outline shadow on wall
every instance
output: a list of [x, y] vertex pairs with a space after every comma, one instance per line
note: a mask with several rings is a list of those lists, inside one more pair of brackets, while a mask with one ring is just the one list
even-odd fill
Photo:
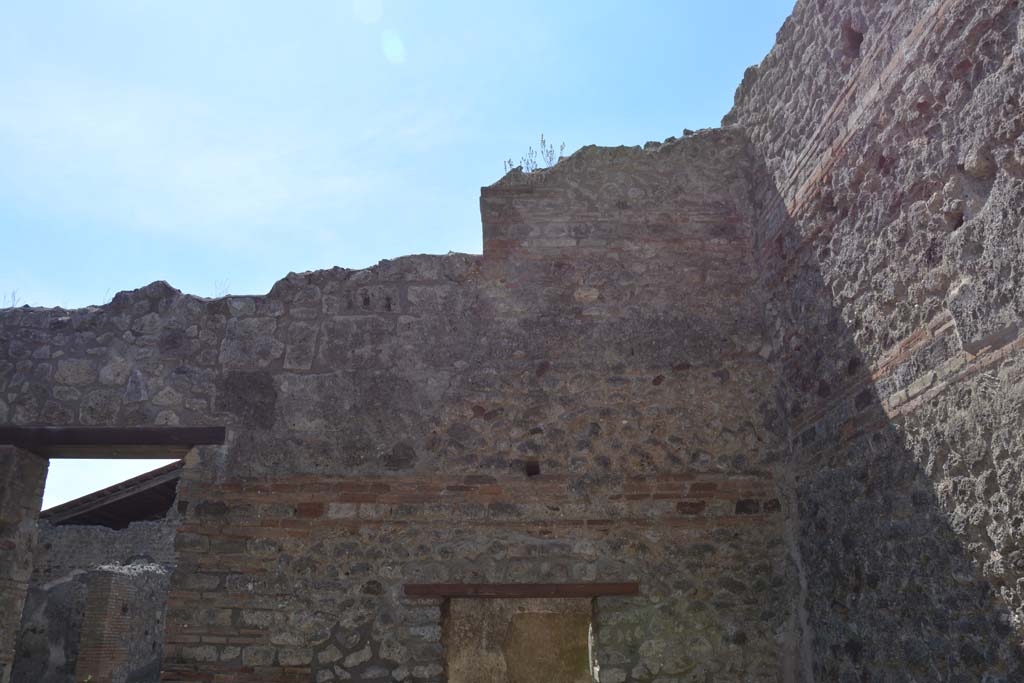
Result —
[[27, 594], [12, 674], [12, 681], [32, 681], [38, 683], [73, 683], [86, 594], [82, 582], [71, 580], [43, 588], [31, 585]]
[[[1012, 491], [999, 490], [990, 456], [980, 452], [956, 462], [948, 424], [938, 425], [941, 403], [970, 401], [969, 380], [952, 376], [948, 390], [938, 390], [942, 377], [928, 374], [949, 356], [963, 355], [953, 324], [923, 337], [917, 347], [900, 347], [901, 354], [870, 367], [855, 343], [855, 329], [836, 307], [818, 255], [809, 250], [768, 173], [761, 168], [756, 191], [767, 230], [754, 245], [760, 264], [767, 319], [781, 381], [777, 394], [790, 429], [792, 475], [799, 510], [798, 529], [806, 619], [805, 647], [811, 647], [814, 680], [822, 682], [903, 681], [1024, 682], [1023, 625], [1018, 621], [1024, 613], [1019, 602], [1024, 562], [1002, 564], [1002, 573], [993, 576], [986, 552], [1013, 552], [1021, 537], [1020, 503], [1005, 503]], [[978, 541], [977, 530], [951, 511], [951, 501], [959, 495], [978, 496], [976, 506], [1004, 507], [1002, 549]], [[923, 373], [928, 379], [923, 388], [911, 382]], [[1017, 453], [1003, 456], [1024, 463], [1018, 443]]]

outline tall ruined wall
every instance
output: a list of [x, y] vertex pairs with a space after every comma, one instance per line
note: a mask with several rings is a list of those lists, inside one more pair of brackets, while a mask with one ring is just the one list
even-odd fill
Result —
[[[33, 309], [0, 312], [0, 378], [8, 421], [23, 424], [227, 424], [227, 445], [197, 449], [187, 458], [179, 493], [183, 516], [167, 620], [164, 680], [379, 680], [440, 681], [444, 674], [442, 603], [404, 598], [403, 583], [640, 581], [640, 596], [595, 600], [595, 649], [603, 682], [685, 680], [776, 681], [792, 644], [791, 589], [776, 472], [783, 452], [759, 307], [752, 293], [750, 171], [744, 137], [736, 131], [713, 131], [647, 148], [585, 149], [546, 172], [513, 173], [482, 192], [485, 256], [406, 257], [362, 271], [334, 270], [288, 276], [264, 296], [198, 300], [160, 283], [115, 297], [108, 306], [71, 312]], [[526, 476], [525, 461], [537, 461], [541, 474]]]
[[784, 381], [778, 393], [787, 410], [797, 494], [808, 646], [817, 680], [1024, 680], [1020, 662], [1024, 631], [1024, 364], [1024, 281], [1024, 30], [1019, 3], [1007, 0], [910, 0], [899, 2], [800, 0], [764, 63], [748, 71], [726, 122], [744, 127], [762, 167], [754, 244], [776, 360]]
[[[175, 562], [174, 537], [178, 520], [173, 518], [156, 522], [136, 522], [121, 531], [95, 526], [53, 526], [41, 522], [33, 562], [32, 578], [22, 615], [12, 675], [13, 683], [78, 683], [90, 674], [96, 681], [111, 680], [117, 683], [150, 683], [158, 681], [163, 647], [165, 607]], [[111, 641], [109, 650], [95, 637], [106, 627]], [[107, 619], [111, 606], [116, 620]], [[110, 679], [103, 678], [104, 671], [112, 674]]]

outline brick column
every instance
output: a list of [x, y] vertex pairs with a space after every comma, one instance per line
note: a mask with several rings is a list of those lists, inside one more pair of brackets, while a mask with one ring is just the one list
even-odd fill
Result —
[[49, 462], [44, 458], [18, 448], [0, 445], [0, 683], [9, 683], [12, 669], [16, 640], [24, 602], [31, 574], [37, 522]]
[[128, 604], [133, 598], [134, 587], [130, 577], [112, 572], [97, 571], [88, 573], [86, 580], [87, 590], [75, 676], [76, 681], [87, 680], [89, 676], [94, 683], [121, 683], [114, 678], [119, 674], [122, 682], [125, 675], [124, 669], [129, 663], [129, 644], [139, 637], [132, 630], [132, 621]]

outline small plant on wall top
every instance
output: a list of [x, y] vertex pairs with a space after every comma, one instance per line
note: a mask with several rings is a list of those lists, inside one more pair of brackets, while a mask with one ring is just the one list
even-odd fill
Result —
[[[546, 141], [545, 136], [540, 134], [539, 151], [530, 146], [525, 155], [521, 157], [519, 165], [525, 173], [552, 166], [561, 156], [565, 149], [565, 142], [561, 143], [556, 153], [555, 147]], [[504, 169], [506, 173], [517, 167], [511, 157], [504, 162]]]

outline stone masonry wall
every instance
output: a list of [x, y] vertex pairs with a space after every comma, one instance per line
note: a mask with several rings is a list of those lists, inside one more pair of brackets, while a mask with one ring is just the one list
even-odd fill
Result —
[[335, 270], [289, 275], [264, 296], [199, 300], [159, 282], [82, 311], [27, 309], [0, 312], [0, 424], [227, 424], [228, 443], [191, 452], [183, 472], [179, 561], [168, 606], [165, 681], [441, 681], [445, 674], [441, 600], [407, 600], [401, 590], [407, 582], [640, 581], [640, 597], [595, 600], [595, 650], [602, 681], [1015, 681], [1024, 679], [1024, 324], [1024, 21], [1018, 0], [800, 0], [763, 63], [747, 72], [723, 129], [634, 148], [585, 148], [545, 172], [513, 172], [481, 193], [484, 256], [406, 257], [361, 271]]
[[13, 683], [76, 683], [91, 674], [96, 682], [147, 683], [159, 680], [163, 643], [166, 601], [176, 560], [174, 542], [177, 519], [154, 522], [136, 522], [121, 530], [77, 525], [52, 526], [41, 521], [31, 581], [21, 621], [12, 679]]
[[[595, 600], [595, 647], [602, 681], [775, 681], [792, 664], [794, 579], [781, 522], [790, 501], [778, 480], [785, 447], [750, 259], [751, 201], [746, 141], [740, 132], [725, 129], [641, 148], [585, 149], [547, 171], [526, 175], [514, 172], [482, 193], [485, 256], [406, 257], [358, 272], [339, 269], [287, 276], [266, 295], [206, 300], [181, 294], [163, 283], [120, 294], [107, 306], [73, 311], [26, 309], [0, 312], [0, 381], [7, 420], [20, 424], [227, 424], [227, 444], [196, 449], [187, 459], [179, 494], [183, 516], [177, 539], [179, 561], [168, 605], [164, 681], [442, 681], [444, 674], [441, 601], [403, 598], [404, 583], [640, 581], [639, 597]], [[541, 474], [527, 477], [525, 462], [536, 461]]]
[[903, 2], [800, 0], [764, 63], [748, 71], [725, 123], [743, 126], [762, 167], [754, 241], [773, 348], [783, 381], [777, 394], [786, 411], [798, 500], [806, 680], [901, 680], [1024, 681], [1020, 650], [1024, 639], [1024, 361], [1021, 322], [1024, 317], [1024, 31], [1019, 3], [1007, 0], [909, 0]]
[[40, 506], [48, 464], [47, 460], [25, 451], [8, 446], [0, 446], [0, 683], [10, 683], [13, 657], [19, 621], [32, 569], [32, 556], [36, 534], [35, 516]]

